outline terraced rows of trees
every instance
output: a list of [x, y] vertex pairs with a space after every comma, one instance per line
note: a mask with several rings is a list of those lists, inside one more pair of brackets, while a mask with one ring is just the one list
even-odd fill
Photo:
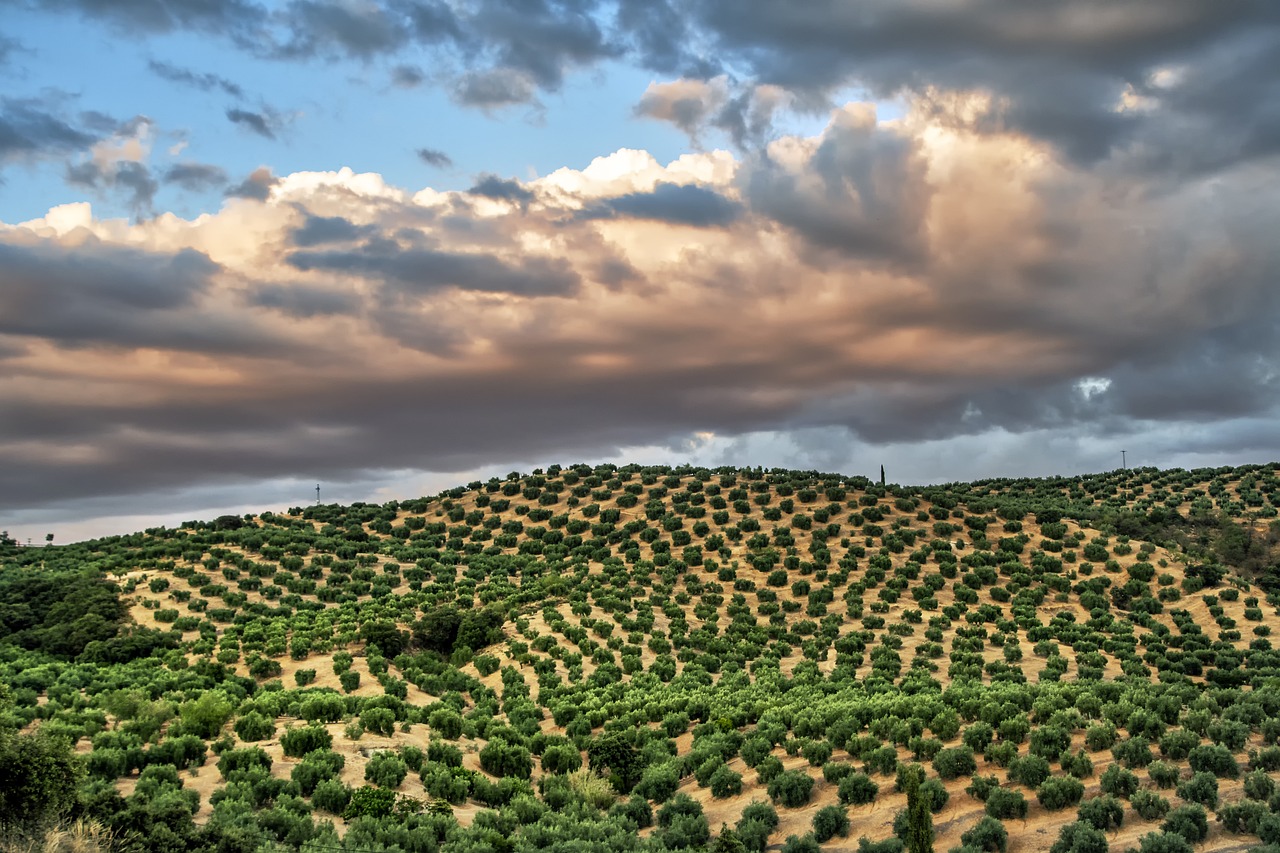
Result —
[[1275, 466], [1178, 471], [1136, 470], [1086, 477], [886, 488], [863, 478], [779, 470], [570, 466], [476, 483], [417, 501], [294, 508], [285, 514], [225, 518], [72, 545], [25, 549], [0, 536], [0, 764], [0, 811], [11, 839], [78, 824], [103, 849], [257, 851], [745, 850], [914, 849], [929, 839], [936, 850], [1158, 851], [1280, 849], [1280, 658], [1270, 634], [1280, 620], [1280, 483]]

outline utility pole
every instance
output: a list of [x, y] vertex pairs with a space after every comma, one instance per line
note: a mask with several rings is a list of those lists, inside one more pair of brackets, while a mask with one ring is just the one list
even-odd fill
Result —
[[1127, 471], [1127, 466], [1126, 451], [1122, 449], [1122, 468]]
[[316, 493], [316, 504], [319, 505], [320, 503], [320, 484], [317, 484], [315, 489]]

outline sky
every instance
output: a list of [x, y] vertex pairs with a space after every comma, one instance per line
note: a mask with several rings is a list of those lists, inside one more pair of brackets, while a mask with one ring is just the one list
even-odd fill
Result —
[[324, 502], [391, 501], [559, 462], [790, 466], [915, 483], [1095, 472], [1128, 466], [1200, 467], [1280, 460], [1280, 5], [1272, 0], [681, 0], [0, 0], [0, 526], [22, 540], [63, 542], [232, 513]]

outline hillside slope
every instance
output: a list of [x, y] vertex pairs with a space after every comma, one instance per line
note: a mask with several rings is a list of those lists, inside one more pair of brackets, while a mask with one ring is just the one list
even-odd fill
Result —
[[[1080, 815], [1103, 824], [1109, 848], [1180, 849], [1164, 829], [1194, 838], [1200, 850], [1242, 850], [1280, 839], [1277, 666], [1269, 635], [1280, 620], [1276, 465], [1188, 472], [1141, 470], [1067, 479], [990, 481], [925, 488], [881, 487], [862, 478], [757, 469], [556, 468], [387, 505], [318, 506], [44, 549], [8, 549], [0, 598], [4, 682], [11, 688], [13, 724], [72, 737], [87, 756], [86, 812], [118, 829], [124, 849], [438, 849], [571, 849], [698, 848], [734, 825], [748, 848], [803, 849], [852, 847], [860, 836], [891, 849], [895, 815], [907, 807], [898, 770], [918, 762], [924, 769], [937, 850], [1007, 840], [1008, 851], [1047, 850], [1069, 824], [1079, 850], [1096, 849], [1097, 837], [1074, 824]], [[366, 780], [430, 805], [414, 815], [339, 818]], [[101, 601], [101, 576], [119, 584], [126, 618]], [[568, 773], [590, 765], [611, 781]]]

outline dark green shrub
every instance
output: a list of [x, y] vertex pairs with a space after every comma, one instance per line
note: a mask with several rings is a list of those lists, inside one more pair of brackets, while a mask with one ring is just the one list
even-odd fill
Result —
[[1028, 809], [1028, 804], [1025, 798], [1020, 792], [1005, 788], [995, 787], [988, 792], [985, 804], [985, 810], [988, 815], [1001, 820], [1020, 819], [1025, 819]]
[[1008, 833], [1001, 821], [989, 815], [984, 815], [977, 824], [962, 834], [961, 840], [966, 850], [985, 851], [992, 853], [1006, 853], [1008, 842]]
[[1105, 834], [1091, 824], [1083, 821], [1077, 821], [1066, 825], [1060, 830], [1058, 838], [1050, 849], [1050, 853], [1108, 853], [1108, 842]]
[[1164, 832], [1180, 835], [1192, 844], [1197, 844], [1204, 840], [1208, 833], [1208, 827], [1207, 816], [1204, 808], [1198, 804], [1191, 803], [1178, 806], [1170, 811], [1161, 827]]
[[319, 782], [316, 786], [311, 798], [312, 803], [316, 808], [335, 815], [342, 815], [350, 802], [353, 793], [351, 788], [336, 779], [330, 779]]
[[274, 721], [255, 711], [239, 718], [234, 725], [234, 729], [237, 735], [242, 741], [251, 742], [269, 739], [275, 734], [276, 729]]
[[1188, 762], [1194, 772], [1207, 772], [1222, 778], [1236, 778], [1239, 774], [1239, 768], [1231, 752], [1225, 747], [1215, 744], [1202, 744], [1192, 749], [1188, 755]]
[[861, 805], [873, 802], [879, 792], [879, 786], [868, 775], [861, 773], [854, 773], [840, 780], [838, 790], [839, 799], [843, 803], [851, 805]]
[[742, 776], [727, 765], [721, 764], [710, 777], [709, 786], [713, 796], [717, 798], [724, 798], [739, 795], [742, 790]]
[[847, 837], [850, 826], [850, 821], [844, 808], [836, 805], [828, 805], [818, 810], [815, 814], [813, 820], [813, 834], [817, 841], [825, 842], [836, 836]]
[[813, 785], [813, 779], [802, 771], [784, 771], [768, 783], [768, 794], [773, 801], [790, 808], [797, 808], [806, 804], [809, 800]]
[[1086, 821], [1104, 832], [1119, 828], [1123, 825], [1124, 807], [1122, 803], [1111, 795], [1103, 795], [1083, 801], [1080, 805], [1077, 816], [1079, 820]]
[[285, 731], [281, 738], [281, 744], [284, 754], [291, 757], [302, 757], [315, 750], [322, 749], [329, 749], [332, 744], [332, 735], [325, 729], [318, 726], [305, 726], [291, 728]]
[[1138, 777], [1133, 773], [1114, 763], [1104, 771], [1100, 779], [1102, 792], [1116, 797], [1129, 798], [1139, 787], [1140, 783]]
[[1084, 794], [1084, 785], [1072, 776], [1047, 778], [1038, 788], [1036, 794], [1041, 805], [1048, 810], [1059, 810], [1079, 803]]
[[380, 788], [394, 789], [399, 787], [408, 773], [408, 767], [402, 758], [394, 752], [382, 751], [372, 756], [366, 766], [364, 777], [366, 781]]
[[1162, 761], [1156, 761], [1147, 767], [1148, 774], [1152, 781], [1160, 788], [1171, 788], [1175, 786], [1180, 776], [1180, 769], [1171, 763]]
[[1219, 798], [1217, 777], [1211, 773], [1203, 771], [1193, 773], [1191, 778], [1184, 781], [1177, 786], [1177, 792], [1178, 796], [1190, 803], [1196, 803], [1211, 808], [1216, 808]]
[[1132, 794], [1129, 801], [1139, 816], [1146, 820], [1153, 820], [1162, 819], [1167, 813], [1169, 809], [1169, 801], [1155, 792], [1148, 789], [1140, 789]]
[[1039, 756], [1028, 755], [1014, 759], [1009, 766], [1009, 779], [1031, 788], [1038, 788], [1043, 782], [1049, 778], [1051, 771], [1048, 761]]
[[811, 832], [800, 836], [788, 836], [784, 844], [781, 849], [783, 853], [821, 853], [822, 849], [819, 842]]
[[948, 780], [971, 775], [976, 772], [977, 767], [972, 749], [966, 745], [942, 750], [934, 757], [933, 766], [941, 779]]

